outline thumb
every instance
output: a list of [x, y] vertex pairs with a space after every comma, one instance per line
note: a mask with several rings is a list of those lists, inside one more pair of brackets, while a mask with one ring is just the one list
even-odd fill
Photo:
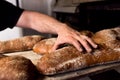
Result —
[[50, 52], [52, 52], [56, 50], [59, 46], [57, 43], [55, 43], [52, 48]]

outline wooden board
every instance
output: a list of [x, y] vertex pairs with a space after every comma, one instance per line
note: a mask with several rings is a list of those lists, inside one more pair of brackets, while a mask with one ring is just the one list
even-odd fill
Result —
[[[95, 74], [106, 71], [112, 69], [113, 69], [120, 66], [120, 63], [114, 63], [112, 64], [108, 64], [96, 66], [82, 69], [70, 72], [59, 74], [51, 76], [40, 76], [39, 80], [64, 80], [73, 78], [73, 79], [77, 77], [79, 77], [79, 78], [83, 76], [86, 76]], [[37, 54], [32, 51], [26, 51], [22, 52], [17, 52], [4, 54], [10, 56], [14, 55], [18, 55], [23, 56], [31, 60], [33, 63], [34, 64], [36, 65], [38, 58], [39, 60], [42, 56]]]
[[11, 56], [16, 55], [23, 56], [31, 60], [35, 66], [37, 64], [37, 60], [41, 58], [42, 56], [37, 54], [32, 51], [22, 51], [24, 52], [19, 52], [7, 53], [3, 55]]

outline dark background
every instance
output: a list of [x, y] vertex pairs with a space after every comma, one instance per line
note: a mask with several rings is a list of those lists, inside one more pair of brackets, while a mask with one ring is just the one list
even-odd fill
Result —
[[93, 32], [100, 31], [98, 30], [109, 28], [116, 27], [120, 25], [120, 1], [111, 1], [105, 0], [107, 1], [97, 1], [93, 2], [81, 3], [77, 6], [75, 13], [63, 13], [57, 12], [56, 15], [57, 19], [61, 21], [61, 22], [65, 22], [66, 23], [75, 29], [79, 31], [82, 30], [89, 30]]

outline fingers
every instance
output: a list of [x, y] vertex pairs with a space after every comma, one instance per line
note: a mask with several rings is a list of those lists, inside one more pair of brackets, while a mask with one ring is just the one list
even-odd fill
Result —
[[85, 38], [90, 45], [94, 48], [97, 48], [97, 46], [93, 41], [93, 40], [86, 36], [85, 37]]
[[[82, 52], [83, 51], [83, 47], [87, 52], [91, 52], [93, 48], [97, 48], [97, 46], [92, 40], [92, 39], [84, 35], [82, 35], [78, 32], [72, 29], [69, 30], [60, 32], [59, 32], [57, 40], [54, 45], [52, 49], [52, 51], [55, 51], [60, 45], [65, 43], [72, 44], [78, 51]], [[65, 28], [64, 30], [66, 30]]]
[[71, 43], [76, 47], [78, 51], [82, 52], [83, 50], [81, 45], [76, 39], [72, 38], [72, 40], [71, 38], [69, 43]]
[[68, 42], [62, 41], [65, 39], [60, 39], [58, 37], [54, 45], [53, 46], [51, 51], [49, 52], [52, 52], [58, 49], [60, 45], [61, 45], [63, 44]]
[[56, 41], [54, 45], [55, 46], [53, 46], [51, 51], [49, 52], [52, 52], [56, 50], [59, 46], [60, 44], [59, 45]]
[[65, 43], [73, 44], [77, 49], [78, 50], [81, 52], [83, 51], [81, 46], [78, 41], [73, 38], [70, 38], [67, 40], [68, 39], [64, 40], [65, 39], [60, 40], [58, 39], [55, 43], [52, 49], [52, 51], [54, 51], [59, 48], [59, 46]]
[[[83, 46], [87, 52], [91, 52], [92, 51], [92, 48], [91, 47], [92, 46], [93, 48], [97, 48], [97, 45], [91, 40], [92, 39], [86, 36], [82, 35], [81, 36], [77, 36], [77, 38], [74, 37], [67, 37], [67, 38], [57, 38], [57, 41], [55, 43], [52, 49], [52, 51], [55, 51], [56, 49], [58, 49], [59, 46], [62, 44], [64, 44], [64, 43], [69, 43], [69, 44], [72, 44], [73, 46], [75, 46], [78, 51], [82, 52], [83, 51]], [[92, 45], [90, 46], [90, 45]], [[90, 45], [89, 45], [90, 44]]]
[[[90, 47], [96, 48], [97, 48], [97, 46], [92, 40], [92, 39], [84, 35], [80, 35], [76, 37], [76, 38], [85, 49], [87, 52], [91, 52], [92, 50], [92, 48]], [[90, 45], [91, 45], [92, 46], [90, 46]]]

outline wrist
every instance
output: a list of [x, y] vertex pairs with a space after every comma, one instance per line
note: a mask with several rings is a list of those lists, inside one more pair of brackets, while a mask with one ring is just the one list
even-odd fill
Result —
[[59, 23], [61, 24], [57, 27], [59, 28], [56, 28], [56, 33], [59, 34], [64, 31], [68, 30], [68, 28], [69, 28], [67, 24], [63, 23]]

